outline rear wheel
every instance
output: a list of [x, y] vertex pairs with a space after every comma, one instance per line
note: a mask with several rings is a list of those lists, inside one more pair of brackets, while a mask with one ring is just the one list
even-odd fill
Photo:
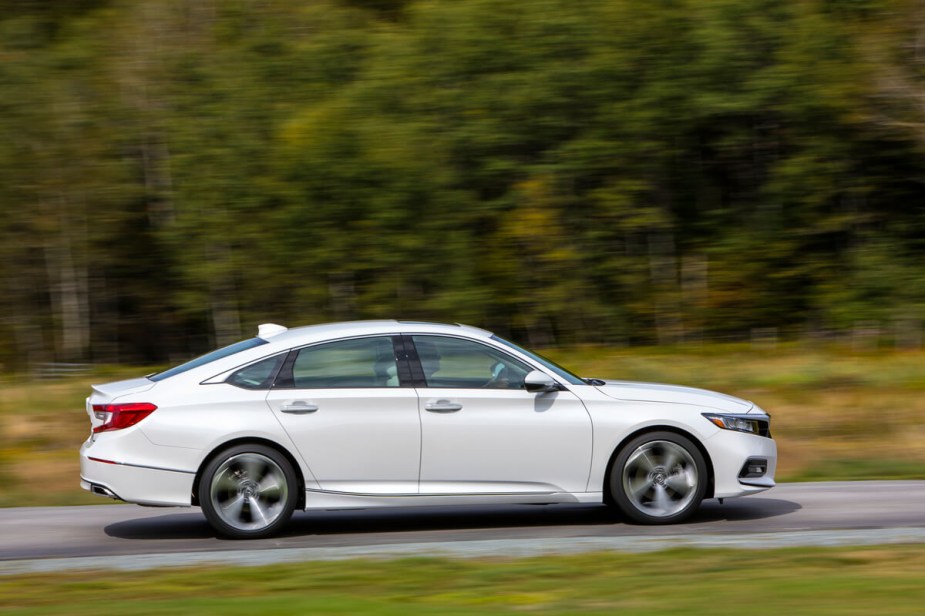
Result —
[[263, 445], [253, 444], [244, 444], [235, 446], [223, 451], [209, 462], [205, 468], [199, 484], [199, 503], [207, 519], [219, 534], [238, 539], [266, 537], [278, 531], [290, 518], [297, 501], [297, 481], [295, 472], [287, 459], [276, 450]]
[[615, 503], [624, 514], [634, 521], [646, 524], [666, 524], [680, 522], [690, 517], [698, 508], [706, 491], [708, 476], [705, 461], [698, 448], [686, 437], [670, 432], [653, 432], [636, 437], [622, 449], [614, 461], [610, 477], [610, 487]]

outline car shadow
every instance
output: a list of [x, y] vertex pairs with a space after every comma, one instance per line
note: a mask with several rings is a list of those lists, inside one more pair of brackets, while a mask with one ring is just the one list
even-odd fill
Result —
[[[653, 527], [632, 524], [611, 508], [600, 505], [532, 505], [433, 507], [296, 512], [290, 522], [273, 540], [292, 537], [359, 535], [377, 533], [418, 533], [417, 541], [435, 540], [425, 534], [429, 531], [464, 531], [484, 530], [503, 537], [503, 529], [550, 527], [611, 527], [607, 534], [639, 534], [642, 528], [648, 534], [683, 534], [686, 527], [715, 527], [718, 531], [726, 523], [745, 522], [782, 516], [802, 509], [798, 503], [777, 499], [752, 497], [747, 499], [730, 499], [721, 505], [715, 500], [705, 501], [697, 513], [685, 524]], [[140, 518], [111, 524], [104, 528], [107, 535], [114, 538], [137, 540], [187, 540], [216, 538], [215, 532], [198, 511]], [[444, 540], [474, 538], [458, 535], [438, 538]]]
[[715, 499], [705, 500], [698, 511], [691, 519], [689, 523], [726, 521], [730, 522], [768, 519], [793, 513], [803, 508], [801, 504], [792, 501], [762, 497], [748, 497], [750, 498], [726, 499], [722, 505]]
[[105, 534], [114, 538], [140, 540], [169, 540], [204, 539], [216, 536], [214, 531], [199, 511], [191, 512], [168, 514], [163, 516], [138, 518], [110, 524], [104, 527]]

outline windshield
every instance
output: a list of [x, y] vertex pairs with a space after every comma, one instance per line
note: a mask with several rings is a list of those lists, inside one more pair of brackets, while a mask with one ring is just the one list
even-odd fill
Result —
[[575, 385], [583, 385], [588, 383], [554, 362], [519, 346], [496, 335], [492, 335], [491, 339], [517, 351], [541, 364], [569, 383]]
[[267, 343], [267, 341], [260, 338], [253, 338], [229, 345], [187, 362], [159, 373], [147, 377], [153, 381], [159, 381], [240, 352]]

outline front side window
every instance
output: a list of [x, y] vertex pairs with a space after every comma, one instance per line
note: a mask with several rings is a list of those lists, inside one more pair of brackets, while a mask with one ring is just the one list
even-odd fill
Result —
[[416, 335], [412, 337], [424, 374], [426, 385], [430, 387], [449, 388], [473, 388], [524, 389], [524, 378], [532, 370], [530, 366], [498, 350], [483, 344], [463, 339], [437, 336]]
[[529, 357], [535, 361], [541, 364], [569, 383], [575, 385], [582, 385], [587, 384], [584, 380], [552, 361], [536, 353], [523, 348], [494, 334], [492, 340], [505, 345]]
[[399, 387], [400, 383], [392, 340], [390, 337], [373, 337], [327, 343], [304, 348], [299, 351], [292, 366], [292, 377], [290, 386], [301, 389], [312, 388], [356, 388]]

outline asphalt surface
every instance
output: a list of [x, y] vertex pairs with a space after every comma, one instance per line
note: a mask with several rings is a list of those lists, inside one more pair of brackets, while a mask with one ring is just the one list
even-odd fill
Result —
[[0, 574], [80, 568], [143, 568], [223, 562], [245, 564], [366, 557], [378, 558], [415, 555], [506, 556], [608, 549], [634, 551], [684, 546], [772, 547], [786, 545], [829, 545], [925, 542], [925, 481], [785, 483], [767, 492], [746, 498], [706, 501], [692, 521], [682, 525], [648, 527], [626, 523], [605, 506], [582, 505], [458, 507], [309, 512], [297, 512], [281, 536], [256, 541], [234, 541], [218, 538], [197, 509], [163, 509], [121, 505], [0, 509]]

